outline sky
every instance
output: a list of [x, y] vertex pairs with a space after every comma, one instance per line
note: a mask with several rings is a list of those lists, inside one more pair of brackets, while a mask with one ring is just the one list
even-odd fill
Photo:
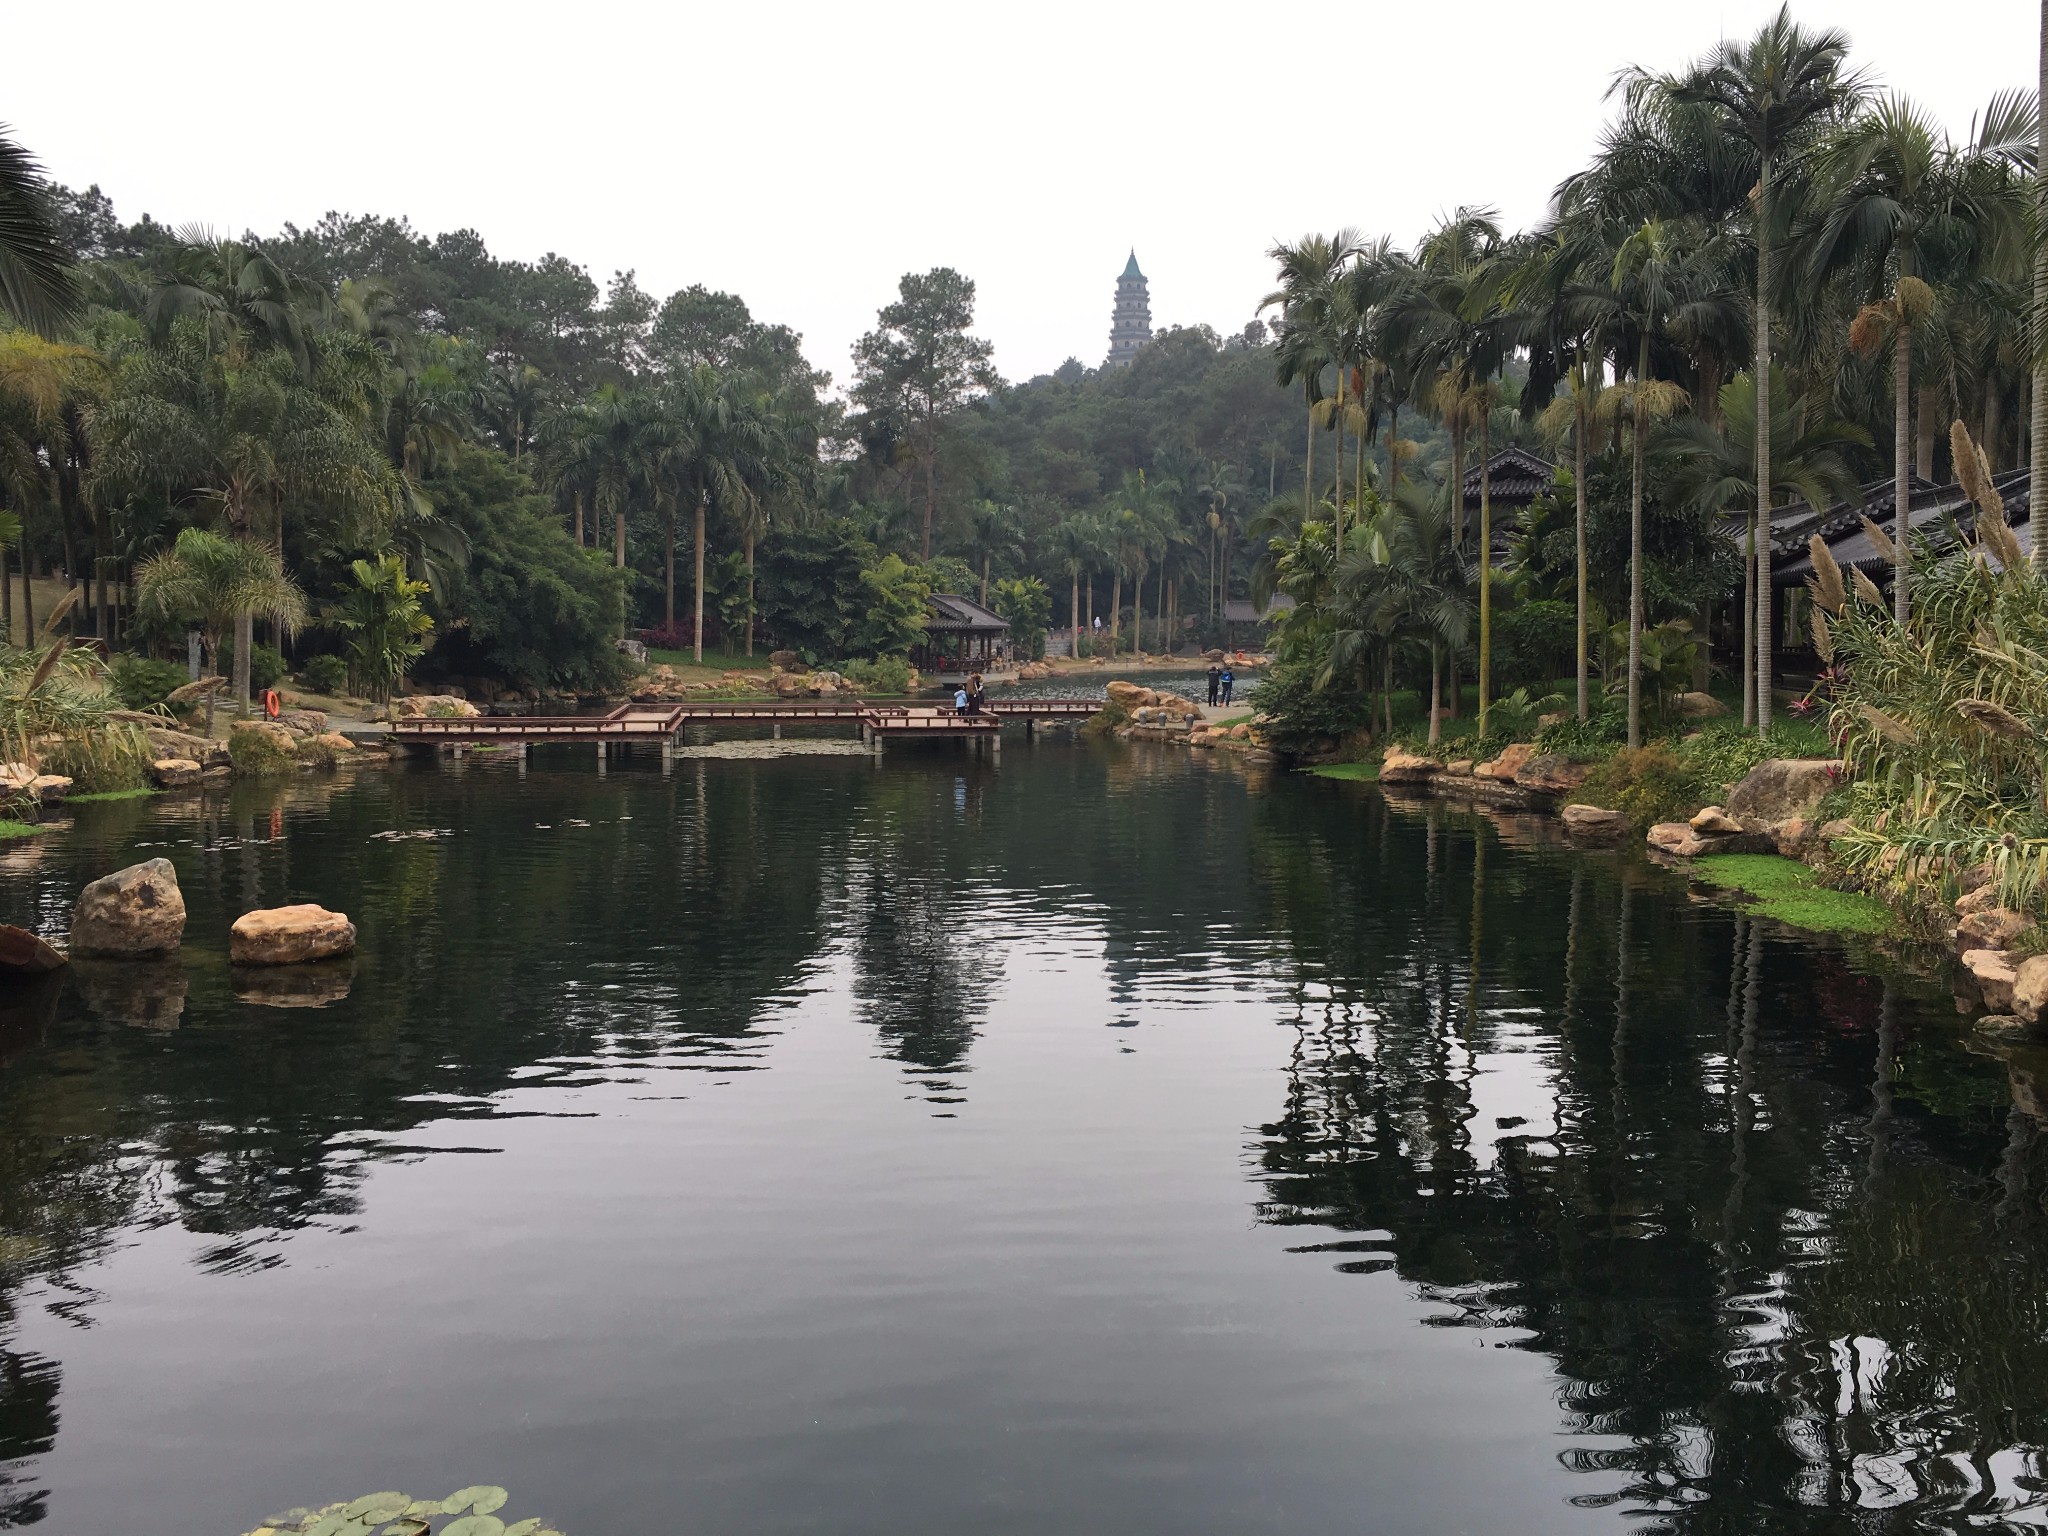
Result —
[[[120, 215], [267, 233], [333, 210], [407, 216], [425, 233], [473, 226], [499, 256], [533, 259], [554, 250], [586, 266], [600, 283], [627, 268], [657, 297], [696, 282], [742, 295], [758, 318], [797, 328], [812, 362], [846, 383], [850, 349], [905, 272], [952, 265], [978, 283], [977, 327], [1011, 380], [1104, 356], [1115, 280], [1132, 248], [1149, 278], [1154, 323], [1242, 328], [1271, 284], [1273, 242], [1348, 224], [1408, 244], [1457, 204], [1493, 204], [1514, 227], [1540, 219], [1551, 187], [1587, 159], [1613, 109], [1604, 92], [1620, 67], [1676, 68], [1723, 35], [1747, 36], [1776, 0], [1567, 0], [1562, 4], [1365, 0], [1337, 11], [1213, 0], [1049, 0], [1000, 6], [910, 1], [540, 5], [521, 0], [371, 0], [339, 9], [295, 3], [264, 12], [193, 0], [170, 25], [162, 5], [75, 0], [14, 14], [0, 120], [66, 185], [100, 184]], [[2034, 86], [2040, 12], [2029, 0], [1795, 0], [1798, 20], [1848, 30], [1858, 62], [1962, 132], [1994, 90]]]

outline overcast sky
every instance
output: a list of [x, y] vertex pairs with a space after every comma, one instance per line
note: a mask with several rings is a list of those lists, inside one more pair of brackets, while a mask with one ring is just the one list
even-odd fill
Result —
[[[1337, 10], [1244, 3], [864, 3], [580, 4], [430, 0], [274, 7], [73, 2], [15, 8], [0, 115], [61, 182], [102, 186], [121, 214], [266, 232], [334, 210], [409, 216], [424, 233], [472, 225], [502, 257], [564, 253], [602, 281], [626, 267], [657, 297], [695, 282], [740, 293], [758, 316], [798, 328], [813, 362], [846, 381], [849, 349], [905, 271], [951, 264], [979, 284], [978, 327], [1013, 380], [1105, 354], [1114, 280], [1133, 246], [1150, 280], [1154, 321], [1240, 329], [1269, 285], [1271, 242], [1348, 223], [1407, 242], [1457, 203], [1493, 203], [1513, 225], [1536, 220], [1555, 181], [1585, 161], [1610, 110], [1603, 93], [1619, 66], [1676, 67], [1724, 34], [1747, 35], [1776, 0], [1368, 1]], [[1959, 134], [1995, 89], [2033, 86], [2039, 9], [2028, 0], [1798, 0], [1797, 17], [1849, 30], [1858, 62], [1935, 111]]]

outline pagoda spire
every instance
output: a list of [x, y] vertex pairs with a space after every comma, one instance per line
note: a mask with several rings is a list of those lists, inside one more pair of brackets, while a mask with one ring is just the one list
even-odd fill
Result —
[[1133, 247], [1117, 285], [1113, 310], [1109, 352], [1105, 366], [1114, 368], [1127, 367], [1152, 336], [1148, 282], [1137, 262]]

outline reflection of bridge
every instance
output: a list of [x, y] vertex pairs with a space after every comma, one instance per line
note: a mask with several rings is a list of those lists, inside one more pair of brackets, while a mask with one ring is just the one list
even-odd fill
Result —
[[614, 744], [643, 743], [660, 747], [666, 760], [687, 725], [770, 725], [778, 739], [785, 725], [853, 725], [877, 753], [886, 739], [985, 738], [999, 744], [1002, 724], [1019, 720], [1032, 730], [1040, 722], [1085, 720], [1103, 708], [1101, 701], [1071, 698], [1016, 699], [971, 715], [940, 704], [875, 703], [856, 699], [626, 704], [604, 715], [429, 717], [394, 722], [388, 735], [400, 744], [464, 746], [498, 742], [519, 747], [522, 758], [535, 742], [593, 743], [604, 757]]

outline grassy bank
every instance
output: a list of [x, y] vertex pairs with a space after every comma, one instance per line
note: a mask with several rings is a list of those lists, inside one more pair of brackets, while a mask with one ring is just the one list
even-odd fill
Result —
[[1726, 854], [1705, 856], [1693, 862], [1693, 872], [1706, 883], [1742, 892], [1753, 899], [1749, 906], [1757, 912], [1809, 930], [1879, 935], [1898, 929], [1900, 920], [1892, 908], [1870, 896], [1836, 890], [1822, 885], [1814, 871], [1798, 860], [1771, 855]]

